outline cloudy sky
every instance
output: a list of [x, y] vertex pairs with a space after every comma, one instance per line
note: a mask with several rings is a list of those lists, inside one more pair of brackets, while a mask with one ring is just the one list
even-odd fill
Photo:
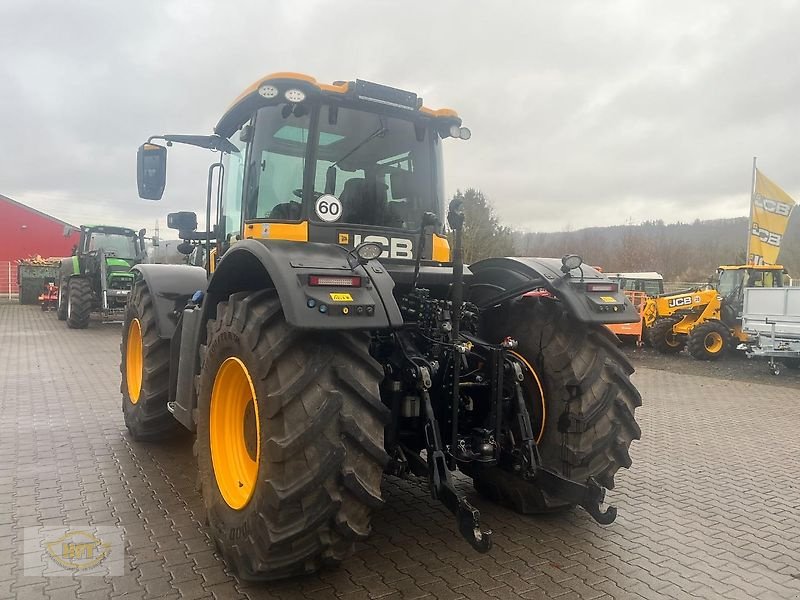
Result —
[[287, 70], [306, 72], [323, 81], [362, 78], [418, 92], [429, 106], [456, 108], [474, 134], [469, 142], [450, 141], [445, 155], [447, 192], [472, 186], [484, 190], [506, 223], [533, 232], [660, 218], [669, 221], [746, 215], [753, 155], [758, 156], [760, 169], [800, 200], [800, 2], [595, 0], [583, 2], [268, 0], [246, 2], [1, 0], [0, 7], [0, 129], [5, 148], [0, 166], [0, 192], [75, 224], [98, 221], [149, 228], [175, 209], [203, 212], [209, 151], [177, 146], [170, 151], [167, 192], [159, 204], [137, 199], [135, 176], [135, 148], [155, 133], [208, 133], [234, 96], [264, 73]]

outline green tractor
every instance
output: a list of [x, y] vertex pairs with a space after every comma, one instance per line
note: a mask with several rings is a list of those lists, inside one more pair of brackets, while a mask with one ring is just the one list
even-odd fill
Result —
[[[147, 441], [170, 438], [180, 426], [194, 432], [199, 482], [211, 537], [227, 562], [244, 579], [268, 580], [306, 573], [346, 559], [355, 542], [369, 536], [371, 514], [383, 504], [382, 476], [425, 478], [431, 492], [455, 517], [455, 528], [477, 552], [490, 551], [492, 537], [478, 511], [454, 483], [455, 470], [471, 478], [478, 494], [528, 515], [581, 507], [602, 525], [615, 521], [616, 508], [602, 505], [619, 467], [630, 467], [629, 445], [641, 435], [633, 414], [642, 398], [629, 379], [633, 370], [604, 324], [639, 321], [639, 315], [615, 284], [574, 254], [558, 258], [492, 258], [465, 266], [461, 257], [464, 206], [456, 199], [444, 210], [442, 147], [450, 140], [471, 137], [454, 110], [426, 108], [415, 93], [359, 80], [324, 84], [302, 74], [280, 73], [261, 78], [232, 104], [210, 135], [159, 135], [140, 146], [137, 158], [139, 196], [158, 201], [165, 188], [167, 147], [181, 142], [216, 152], [208, 173], [205, 229], [199, 232], [196, 213], [172, 213], [168, 221], [187, 246], [205, 246], [206, 266], [138, 264], [121, 334], [121, 410], [132, 438]], [[443, 221], [454, 235], [452, 253]]]
[[79, 243], [73, 250], [73, 256], [62, 259], [59, 270], [58, 283], [57, 315], [60, 320], [65, 320], [69, 328], [78, 329], [87, 328], [92, 312], [100, 312], [104, 315], [121, 314], [133, 284], [134, 274], [130, 271], [131, 267], [141, 262], [145, 256], [144, 229], [137, 232], [129, 228], [99, 225], [82, 225]]

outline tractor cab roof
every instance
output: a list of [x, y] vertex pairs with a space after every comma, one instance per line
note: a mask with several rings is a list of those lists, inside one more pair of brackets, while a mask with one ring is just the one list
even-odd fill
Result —
[[748, 265], [723, 265], [718, 267], [718, 270], [722, 271], [735, 270], [752, 270], [773, 271], [780, 270], [784, 272], [788, 271], [781, 265], [760, 265], [750, 264]]
[[136, 232], [131, 229], [123, 227], [104, 225], [81, 225], [80, 229], [86, 232], [94, 232], [132, 236], [136, 236]]
[[619, 272], [614, 272], [612, 273], [605, 273], [608, 278], [613, 279], [649, 280], [663, 280], [662, 274], [655, 272], [629, 272], [625, 273]]
[[435, 119], [445, 125], [461, 125], [461, 120], [456, 112], [450, 108], [432, 109], [424, 106], [421, 99], [415, 93], [361, 80], [351, 81], [337, 81], [330, 84], [321, 83], [309, 75], [291, 72], [280, 72], [267, 75], [259, 79], [241, 93], [227, 110], [215, 127], [215, 133], [224, 138], [229, 137], [248, 119], [255, 109], [265, 105], [285, 100], [297, 103], [297, 98], [326, 98], [352, 102], [358, 104], [392, 110], [421, 118]]

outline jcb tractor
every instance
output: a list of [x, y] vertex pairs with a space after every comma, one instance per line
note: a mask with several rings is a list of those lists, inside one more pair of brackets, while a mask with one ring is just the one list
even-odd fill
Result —
[[720, 266], [717, 271], [716, 284], [705, 287], [648, 298], [643, 312], [643, 316], [651, 345], [662, 353], [678, 353], [685, 347], [696, 360], [716, 360], [740, 342], [748, 341], [741, 329], [741, 317], [745, 287], [782, 287], [786, 270], [780, 265], [739, 265], [735, 266]]
[[87, 328], [92, 312], [101, 312], [105, 315], [124, 310], [133, 281], [133, 274], [129, 271], [133, 265], [141, 262], [145, 253], [144, 230], [136, 232], [128, 228], [98, 225], [83, 225], [80, 229], [81, 233], [79, 242], [73, 252], [73, 256], [62, 259], [59, 271], [57, 301], [57, 315], [59, 320], [65, 320], [68, 328], [79, 329]]
[[[630, 467], [629, 445], [641, 435], [633, 414], [642, 399], [628, 377], [633, 370], [603, 325], [640, 318], [615, 285], [574, 254], [561, 258], [492, 258], [467, 266], [460, 260], [464, 207], [453, 201], [445, 214], [441, 151], [446, 140], [470, 137], [454, 110], [426, 108], [415, 93], [359, 80], [323, 84], [303, 74], [277, 73], [258, 80], [233, 102], [209, 136], [161, 135], [152, 137], [138, 149], [139, 196], [159, 200], [165, 184], [167, 144], [184, 143], [217, 152], [209, 171], [205, 231], [198, 231], [194, 213], [173, 213], [168, 220], [185, 242], [208, 246], [208, 268], [181, 265], [137, 265], [120, 345], [124, 422], [135, 440], [156, 440], [172, 435], [176, 426], [194, 431], [200, 486], [211, 535], [224, 558], [244, 579], [274, 579], [309, 572], [341, 561], [370, 531], [371, 514], [382, 505], [381, 477], [426, 477], [432, 494], [453, 513], [458, 531], [477, 551], [489, 551], [492, 538], [475, 507], [453, 485], [456, 469], [471, 477], [479, 494], [527, 514], [581, 506], [599, 523], [612, 523], [617, 509], [602, 505], [619, 467]], [[442, 225], [445, 218], [455, 238], [452, 254]]]

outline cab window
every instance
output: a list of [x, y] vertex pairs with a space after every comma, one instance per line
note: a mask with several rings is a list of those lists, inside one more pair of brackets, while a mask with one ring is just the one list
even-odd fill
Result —
[[745, 273], [741, 270], [722, 270], [720, 273], [717, 289], [720, 295], [724, 297], [727, 297], [736, 292], [743, 285]]
[[319, 117], [319, 140], [315, 173], [314, 194], [332, 193], [341, 201], [343, 213], [341, 221], [347, 223], [379, 226], [410, 230], [419, 229], [421, 217], [425, 211], [437, 212], [431, 154], [435, 133], [403, 119], [343, 107], [322, 106]]
[[231, 142], [240, 152], [226, 154], [223, 159], [224, 171], [222, 210], [220, 218], [221, 229], [224, 235], [223, 240], [228, 242], [232, 236], [240, 234], [242, 227], [242, 193], [243, 189], [246, 143], [240, 140], [240, 130], [230, 137]]
[[302, 215], [303, 178], [309, 138], [310, 116], [309, 108], [302, 104], [293, 105], [287, 104], [282, 106], [268, 106], [258, 110], [255, 119], [255, 137], [247, 160], [245, 201], [247, 206], [246, 215], [248, 219], [269, 219], [298, 221]]

